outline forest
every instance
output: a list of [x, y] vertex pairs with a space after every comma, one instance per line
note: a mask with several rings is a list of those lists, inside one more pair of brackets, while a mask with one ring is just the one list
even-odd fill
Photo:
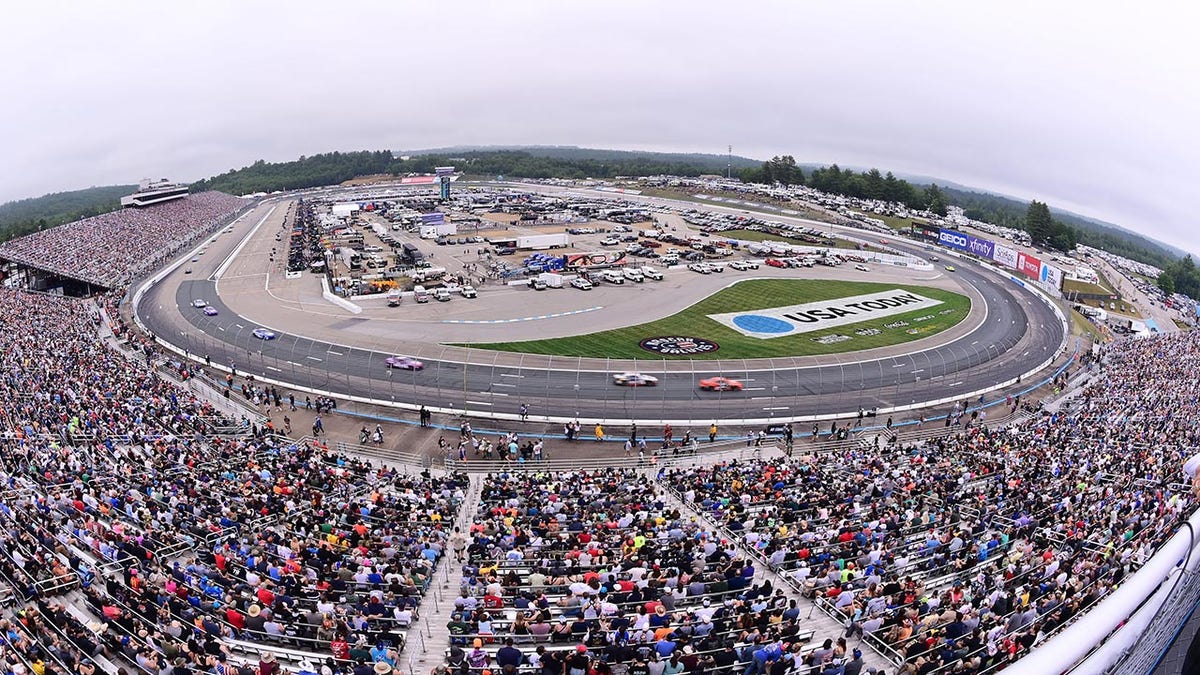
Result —
[[39, 230], [114, 210], [120, 207], [120, 198], [136, 190], [136, 185], [117, 185], [115, 186], [92, 187], [86, 189], [48, 194], [40, 197], [24, 199], [0, 204], [0, 240], [12, 239]]

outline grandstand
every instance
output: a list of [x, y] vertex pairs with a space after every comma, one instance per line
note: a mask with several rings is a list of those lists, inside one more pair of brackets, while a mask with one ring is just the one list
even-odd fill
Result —
[[[1127, 642], [1112, 627], [1193, 587], [1162, 571], [1184, 558], [1174, 546], [1196, 500], [1181, 470], [1198, 445], [1200, 341], [1193, 332], [1114, 343], [1076, 378], [1071, 396], [1044, 410], [1012, 400], [1008, 416], [893, 437], [800, 443], [792, 456], [773, 446], [640, 462], [485, 464], [469, 472], [400, 464], [304, 438], [287, 438], [228, 417], [220, 400], [205, 400], [183, 385], [196, 374], [190, 364], [166, 362], [151, 342], [129, 332], [118, 313], [124, 280], [137, 276], [181, 239], [206, 232], [234, 214], [242, 202], [218, 193], [205, 193], [131, 212], [127, 219], [79, 221], [44, 240], [8, 242], [0, 252], [59, 275], [110, 283], [115, 290], [86, 299], [0, 288], [0, 521], [0, 620], [8, 638], [0, 653], [3, 672], [214, 673], [283, 666], [284, 672], [415, 672], [424, 657], [459, 675], [639, 672], [676, 675], [858, 671], [922, 673], [1062, 672], [1104, 638], [1123, 648], [1103, 663], [1162, 653], [1172, 636]], [[153, 231], [135, 255], [109, 239], [141, 226]], [[1123, 611], [1113, 604], [1132, 591], [1144, 593]]]
[[0, 244], [0, 260], [11, 263], [5, 285], [36, 290], [62, 289], [67, 295], [86, 295], [96, 291], [116, 288], [161, 265], [170, 257], [231, 221], [247, 204], [241, 199], [219, 192], [203, 192], [135, 208], [128, 208], [61, 225]]

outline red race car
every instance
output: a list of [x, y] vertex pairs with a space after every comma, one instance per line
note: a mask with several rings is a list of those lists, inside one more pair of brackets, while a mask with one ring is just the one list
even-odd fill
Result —
[[741, 381], [719, 376], [700, 380], [699, 385], [699, 389], [709, 391], [740, 391], [744, 389], [744, 385]]

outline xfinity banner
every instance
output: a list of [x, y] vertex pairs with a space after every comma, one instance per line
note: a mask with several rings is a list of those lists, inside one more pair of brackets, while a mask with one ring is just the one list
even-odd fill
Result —
[[939, 243], [958, 250], [967, 251], [969, 244], [968, 235], [952, 230], [941, 228], [939, 231]]
[[817, 302], [759, 310], [708, 315], [712, 319], [747, 336], [763, 339], [782, 337], [821, 330], [931, 307], [942, 304], [940, 300], [933, 299], [908, 291], [895, 289], [875, 293]]
[[1018, 251], [1010, 247], [997, 243], [993, 247], [992, 259], [999, 264], [1010, 269], [1016, 269], [1018, 262]]
[[967, 251], [982, 258], [991, 259], [993, 254], [993, 243], [988, 240], [981, 239], [968, 235], [967, 238]]
[[1022, 252], [1018, 252], [1017, 261], [1017, 268], [1020, 272], [1033, 279], [1040, 279], [1041, 269], [1041, 261], [1037, 258], [1026, 254]]

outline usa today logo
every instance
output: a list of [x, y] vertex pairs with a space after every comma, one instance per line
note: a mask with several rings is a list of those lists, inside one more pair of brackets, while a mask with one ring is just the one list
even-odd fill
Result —
[[942, 305], [942, 301], [926, 297], [914, 292], [894, 289], [875, 293], [824, 301], [759, 310], [708, 315], [710, 319], [750, 337], [766, 339], [810, 332]]

